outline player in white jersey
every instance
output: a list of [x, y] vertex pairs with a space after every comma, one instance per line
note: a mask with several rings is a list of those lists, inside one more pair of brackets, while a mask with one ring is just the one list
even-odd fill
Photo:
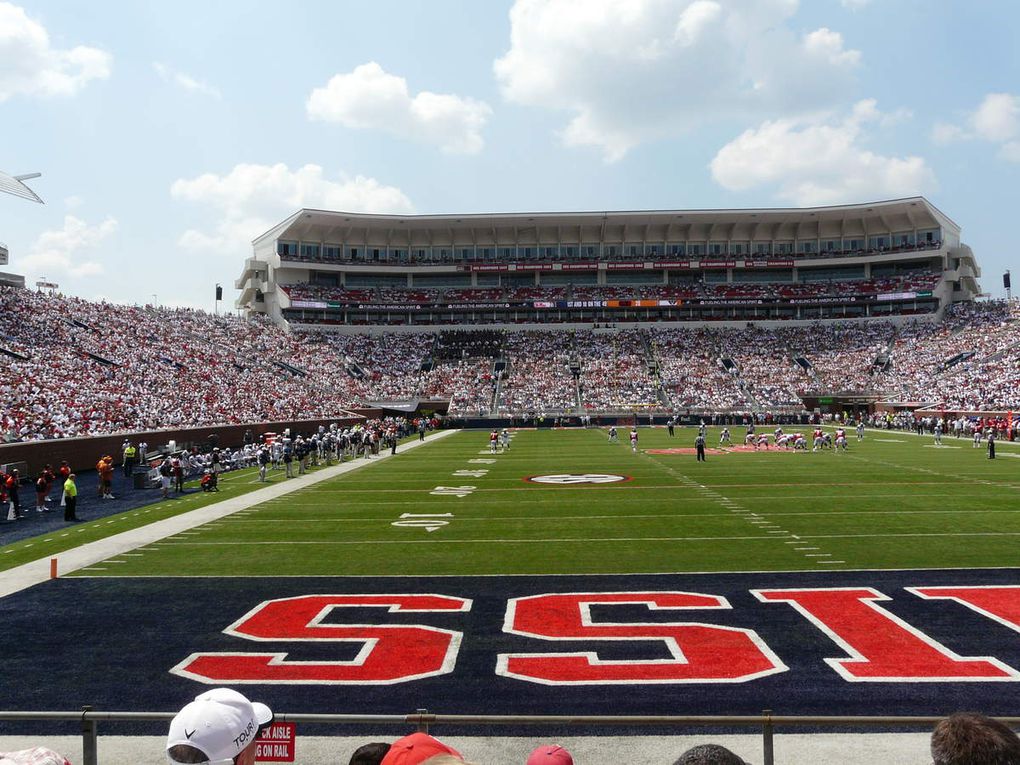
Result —
[[934, 436], [934, 445], [942, 446], [943, 425], [941, 420], [937, 420], [934, 426], [933, 434]]
[[632, 448], [632, 452], [637, 453], [638, 433], [636, 427], [631, 429], [629, 436], [630, 436], [630, 443]]
[[856, 428], [856, 434], [858, 442], [863, 441], [864, 439], [864, 423], [863, 419], [859, 419], [857, 423]]
[[781, 427], [777, 427], [774, 431], [774, 438], [778, 443], [778, 439], [785, 433]]
[[788, 449], [791, 447], [793, 440], [793, 435], [781, 434], [776, 440], [776, 444], [777, 448]]
[[767, 433], [761, 433], [758, 437], [754, 445], [756, 451], [761, 447], [764, 447], [767, 451], [769, 447], [769, 437]]
[[796, 433], [792, 434], [793, 442], [793, 448], [796, 450], [800, 450], [807, 451], [808, 443], [806, 439], [802, 433]]
[[501, 431], [500, 438], [501, 444], [504, 451], [510, 451], [510, 432], [505, 428]]
[[724, 445], [732, 445], [731, 436], [730, 431], [724, 427], [720, 435], [720, 441], [719, 439], [720, 446]]
[[613, 426], [609, 428], [608, 435], [608, 439], [609, 443], [618, 443], [618, 435], [616, 427]]

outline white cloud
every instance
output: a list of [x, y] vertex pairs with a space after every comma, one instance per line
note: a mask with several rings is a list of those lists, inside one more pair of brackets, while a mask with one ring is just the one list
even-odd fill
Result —
[[324, 87], [314, 89], [307, 100], [306, 108], [309, 119], [338, 123], [350, 128], [379, 130], [400, 137], [439, 146], [443, 152], [453, 154], [474, 154], [482, 149], [484, 142], [480, 132], [493, 112], [486, 103], [455, 95], [421, 91], [412, 97], [404, 78], [388, 73], [376, 62], [370, 62], [356, 67], [352, 72], [333, 76]]
[[841, 34], [825, 28], [798, 35], [788, 23], [798, 8], [795, 0], [563, 0], [516, 0], [510, 12], [511, 34], [509, 50], [493, 64], [504, 98], [513, 103], [569, 112], [570, 117], [561, 134], [566, 145], [597, 147], [608, 162], [617, 160], [641, 142], [680, 135], [700, 125], [734, 119], [756, 119], [813, 112], [836, 103], [851, 86], [861, 53], [846, 48]]
[[842, 35], [838, 33], [823, 27], [805, 35], [803, 43], [804, 50], [811, 56], [817, 59], [821, 59], [836, 67], [854, 67], [860, 64], [861, 56], [860, 51], [844, 49]]
[[191, 179], [178, 179], [171, 185], [171, 194], [175, 199], [198, 203], [214, 211], [218, 221], [212, 231], [189, 229], [180, 236], [179, 243], [185, 249], [216, 252], [227, 257], [249, 251], [251, 241], [297, 209], [306, 207], [356, 212], [413, 213], [413, 204], [399, 188], [384, 185], [375, 179], [358, 175], [353, 177], [341, 176], [336, 180], [326, 178], [320, 165], [309, 164], [291, 171], [283, 162], [274, 165], [238, 164], [226, 175], [207, 173]]
[[988, 93], [974, 111], [967, 114], [962, 125], [947, 123], [936, 123], [932, 130], [932, 140], [937, 144], [944, 145], [959, 141], [978, 140], [999, 144], [999, 157], [1012, 162], [1020, 162], [1020, 96], [1007, 93]]
[[841, 0], [841, 5], [845, 8], [856, 11], [870, 5], [872, 0]]
[[863, 145], [869, 125], [882, 123], [883, 117], [872, 100], [864, 100], [855, 105], [850, 114], [841, 118], [822, 117], [768, 121], [746, 131], [721, 149], [710, 164], [713, 179], [726, 189], [738, 191], [759, 187], [775, 188], [777, 197], [793, 204], [806, 206], [845, 203], [869, 199], [902, 197], [928, 192], [936, 187], [936, 177], [923, 158], [915, 156], [896, 157], [877, 154]]
[[970, 123], [975, 133], [981, 138], [988, 141], [1004, 143], [1020, 136], [1020, 97], [1006, 93], [993, 93], [987, 95], [978, 108], [971, 116]]
[[29, 17], [21, 7], [0, 1], [0, 103], [16, 95], [39, 96], [66, 96], [75, 94], [91, 80], [109, 78], [113, 57], [105, 51], [93, 47], [79, 46], [64, 50], [52, 47], [47, 30], [37, 21]]
[[935, 124], [932, 130], [932, 140], [939, 145], [946, 145], [958, 141], [967, 139], [968, 135], [966, 130], [959, 126], [954, 124], [940, 122]]
[[174, 69], [160, 62], [153, 62], [153, 68], [162, 81], [172, 84], [186, 91], [200, 94], [220, 99], [221, 95], [218, 89], [183, 72]]
[[42, 232], [32, 246], [28, 255], [18, 262], [19, 267], [29, 273], [32, 280], [44, 276], [54, 281], [69, 277], [88, 277], [103, 274], [103, 264], [97, 261], [84, 259], [83, 254], [95, 248], [117, 230], [118, 224], [114, 218], [108, 217], [100, 224], [91, 226], [85, 221], [72, 215], [66, 215], [61, 229]]

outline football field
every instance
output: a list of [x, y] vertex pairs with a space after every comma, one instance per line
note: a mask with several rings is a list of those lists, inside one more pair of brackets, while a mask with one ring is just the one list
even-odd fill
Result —
[[[1003, 443], [994, 462], [968, 440], [947, 438], [940, 449], [928, 438], [886, 431], [869, 431], [862, 443], [851, 432], [849, 451], [717, 450], [718, 428], [708, 431], [708, 461], [699, 463], [690, 452], [696, 431], [680, 428], [671, 439], [664, 428], [641, 428], [638, 453], [633, 452], [622, 427], [619, 443], [609, 443], [604, 430], [517, 431], [508, 450], [490, 454], [486, 432], [464, 431], [386, 462], [260, 505], [79, 573], [86, 575], [317, 576], [572, 574], [607, 574], [997, 567], [1016, 565], [1020, 523], [1016, 492], [1020, 485], [1019, 451]], [[734, 428], [737, 443], [744, 431]]]
[[[332, 477], [322, 474], [286, 482], [278, 472], [264, 496], [244, 471], [224, 477], [224, 498], [238, 509], [140, 546], [113, 545], [107, 558], [0, 599], [0, 616], [12, 638], [3, 669], [12, 707], [49, 710], [76, 703], [123, 710], [173, 709], [208, 685], [243, 685], [281, 711], [404, 714], [422, 707], [446, 714], [756, 714], [767, 708], [782, 714], [935, 715], [966, 708], [1007, 715], [1020, 705], [1020, 586], [1016, 551], [1020, 532], [1018, 447], [1001, 443], [996, 461], [962, 438], [935, 449], [930, 438], [873, 430], [843, 453], [709, 449], [706, 462], [695, 461], [693, 429], [641, 428], [638, 451], [598, 430], [518, 430], [508, 450], [490, 453], [487, 431], [458, 431]], [[719, 444], [718, 429], [709, 429], [708, 444]], [[44, 668], [51, 682], [35, 681]]]

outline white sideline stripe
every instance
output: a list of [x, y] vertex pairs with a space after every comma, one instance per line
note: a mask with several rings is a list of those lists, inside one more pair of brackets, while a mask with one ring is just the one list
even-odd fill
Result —
[[[302, 546], [309, 545], [332, 546], [361, 545], [456, 544], [476, 544], [503, 545], [545, 543], [563, 544], [568, 543], [633, 542], [730, 541], [783, 541], [775, 537], [763, 536], [718, 536], [711, 537], [583, 538], [532, 538], [510, 539], [438, 539], [416, 540], [346, 540], [238, 541], [196, 542], [184, 541], [167, 543], [178, 547], [201, 546]], [[801, 535], [802, 540], [907, 537], [947, 537], [996, 536], [1011, 537], [1020, 536], [1020, 532], [956, 532], [950, 533], [861, 534], [823, 535]], [[822, 553], [823, 557], [830, 553]]]
[[225, 542], [196, 542], [184, 541], [172, 543], [176, 547], [209, 546], [290, 546], [316, 545], [327, 546], [366, 545], [444, 544], [482, 544], [495, 545], [545, 543], [561, 544], [570, 543], [630, 542], [737, 541], [755, 541], [780, 542], [776, 537], [757, 536], [746, 536], [689, 537], [607, 538], [534, 538], [508, 539], [442, 539], [388, 540], [313, 540]]
[[[314, 473], [270, 486], [165, 519], [69, 550], [32, 561], [2, 572], [0, 576], [0, 598], [7, 596], [49, 580], [49, 557], [58, 557], [60, 568], [65, 574], [80, 570], [107, 570], [93, 565], [124, 553], [137, 550], [180, 533], [262, 503], [267, 499], [280, 497], [337, 477], [366, 465], [377, 464], [394, 456], [387, 451], [372, 460], [354, 461], [322, 469]], [[448, 430], [433, 434], [425, 441], [415, 441], [406, 445], [398, 455], [425, 444], [429, 444], [460, 431]]]

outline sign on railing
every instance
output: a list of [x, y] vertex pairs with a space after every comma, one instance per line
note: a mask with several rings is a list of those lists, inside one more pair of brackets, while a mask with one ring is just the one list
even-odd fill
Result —
[[256, 741], [256, 762], [295, 762], [296, 724], [292, 722], [274, 722]]

